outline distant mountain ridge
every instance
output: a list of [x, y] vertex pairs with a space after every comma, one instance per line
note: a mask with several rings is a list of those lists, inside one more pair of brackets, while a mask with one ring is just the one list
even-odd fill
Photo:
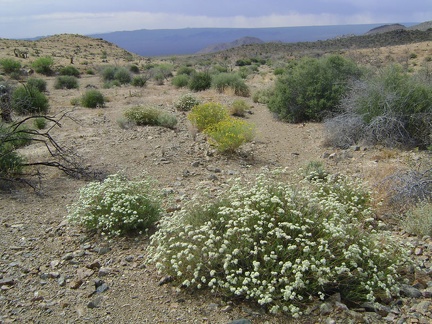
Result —
[[[227, 43], [246, 37], [253, 37], [258, 38], [264, 42], [280, 42], [284, 43], [307, 42], [312, 42], [320, 40], [326, 40], [338, 37], [342, 35], [362, 35], [376, 27], [382, 26], [382, 24], [363, 24], [361, 25], [343, 25], [321, 26], [288, 27], [268, 28], [200, 28], [166, 29], [148, 30], [144, 29], [132, 31], [120, 31], [109, 33], [86, 35], [95, 38], [101, 38], [129, 51], [144, 56], [155, 56], [188, 55], [196, 53], [205, 48], [214, 44]], [[414, 25], [414, 23], [405, 23], [404, 25]]]
[[245, 45], [257, 44], [261, 44], [265, 42], [259, 38], [247, 36], [238, 39], [234, 41], [226, 43], [220, 43], [208, 46], [205, 48], [197, 52], [197, 54], [204, 54], [213, 53], [226, 50], [232, 48]]

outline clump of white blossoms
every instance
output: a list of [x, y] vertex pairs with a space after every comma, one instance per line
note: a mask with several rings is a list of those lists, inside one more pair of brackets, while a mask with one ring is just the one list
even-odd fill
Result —
[[154, 190], [154, 183], [148, 178], [137, 181], [129, 181], [125, 176], [118, 174], [108, 176], [103, 182], [92, 182], [81, 188], [79, 192], [79, 197], [77, 201], [68, 207], [68, 214], [67, 218], [69, 222], [83, 226], [91, 230], [97, 230], [105, 235], [120, 235], [135, 231], [140, 231], [145, 230], [161, 217], [161, 205], [160, 198]]
[[172, 275], [181, 287], [198, 288], [207, 288], [214, 292], [228, 296], [240, 297], [254, 301], [275, 313], [281, 311], [297, 316], [301, 314], [302, 307], [309, 301], [324, 297], [337, 288], [345, 301], [373, 301], [377, 298], [398, 293], [397, 284], [401, 279], [397, 272], [408, 260], [408, 253], [386, 233], [374, 230], [369, 192], [363, 189], [361, 184], [343, 176], [333, 177], [328, 176], [320, 180], [303, 181], [295, 186], [280, 182], [263, 173], [251, 184], [242, 184], [239, 180], [232, 185], [226, 196], [216, 201], [205, 204], [197, 202], [192, 206], [160, 221], [159, 230], [152, 236], [149, 257], [161, 272]]

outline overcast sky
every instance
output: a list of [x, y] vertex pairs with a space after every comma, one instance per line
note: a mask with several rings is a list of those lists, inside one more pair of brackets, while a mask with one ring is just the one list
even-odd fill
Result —
[[0, 0], [0, 38], [22, 38], [67, 33], [80, 34], [84, 35], [116, 31], [144, 29], [174, 29], [192, 27], [279, 27], [350, 24], [422, 22], [432, 20], [432, 0], [212, 0], [208, 1], [204, 0]]

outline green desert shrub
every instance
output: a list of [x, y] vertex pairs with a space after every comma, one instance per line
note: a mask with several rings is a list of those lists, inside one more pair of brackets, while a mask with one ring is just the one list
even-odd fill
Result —
[[49, 109], [49, 102], [47, 97], [41, 92], [37, 88], [26, 86], [20, 86], [13, 91], [12, 96], [12, 107], [15, 112], [19, 115], [36, 114], [46, 114]]
[[115, 73], [117, 69], [115, 66], [107, 66], [103, 68], [101, 72], [101, 76], [103, 80], [104, 81], [106, 82], [114, 80]]
[[271, 97], [272, 98], [274, 94], [274, 89], [272, 88], [264, 88], [266, 89], [261, 89], [256, 91], [252, 96], [252, 99], [254, 103], [267, 104], [269, 103]]
[[409, 233], [417, 235], [421, 237], [426, 236], [432, 236], [432, 200], [428, 201], [425, 201], [418, 204], [408, 211], [405, 216], [401, 221], [402, 228]]
[[274, 113], [282, 120], [296, 123], [308, 121], [320, 121], [329, 114], [335, 112], [338, 108], [341, 100], [346, 93], [352, 80], [358, 78], [362, 73], [355, 63], [340, 56], [330, 56], [320, 59], [308, 58], [304, 58], [299, 61], [292, 64], [284, 74], [279, 77], [276, 82], [274, 91], [269, 101], [268, 106], [270, 110]]
[[194, 68], [187, 66], [182, 66], [177, 69], [177, 75], [187, 75], [189, 76], [197, 72], [196, 71]]
[[147, 78], [143, 76], [137, 75], [132, 78], [131, 84], [136, 87], [144, 87], [146, 84], [148, 79]]
[[220, 93], [224, 92], [225, 90], [230, 89], [237, 95], [245, 97], [249, 96], [250, 92], [248, 87], [241, 78], [238, 74], [228, 73], [221, 73], [216, 75], [212, 79], [212, 87]]
[[29, 144], [31, 140], [28, 130], [25, 126], [22, 125], [17, 127], [16, 123], [12, 125], [0, 122], [0, 178], [8, 178], [17, 174], [21, 174], [24, 168], [25, 158], [15, 150]]
[[54, 62], [53, 58], [49, 56], [44, 56], [46, 57], [40, 57], [35, 60], [32, 64], [33, 69], [38, 73], [45, 75], [49, 75], [53, 74], [53, 72], [52, 68], [54, 64]]
[[224, 297], [235, 299], [242, 298], [263, 306], [272, 313], [285, 312], [297, 317], [301, 315], [309, 302], [325, 298], [336, 291], [346, 303], [359, 303], [388, 297], [399, 292], [400, 274], [408, 261], [408, 249], [387, 232], [375, 229], [368, 191], [361, 184], [341, 175], [328, 177], [321, 181], [305, 180], [295, 185], [280, 180], [270, 173], [262, 173], [248, 183], [238, 181], [233, 183], [226, 194], [217, 199], [204, 197], [191, 203], [189, 207], [161, 219], [158, 231], [152, 236], [149, 251], [149, 262], [154, 263], [159, 271], [165, 275], [170, 275], [180, 287], [194, 291], [204, 289]]
[[235, 100], [234, 100], [230, 107], [230, 114], [234, 116], [240, 117], [244, 117], [246, 113], [246, 112], [249, 108], [249, 107], [245, 101], [241, 99], [237, 99]]
[[41, 92], [45, 92], [47, 89], [47, 83], [44, 79], [32, 77], [27, 80], [27, 86], [35, 88]]
[[38, 117], [33, 120], [33, 124], [36, 129], [41, 130], [46, 128], [47, 124], [47, 119], [43, 117]]
[[0, 65], [5, 73], [8, 74], [14, 73], [19, 73], [21, 68], [21, 63], [17, 60], [10, 58], [3, 58], [1, 59], [0, 60]]
[[106, 235], [123, 235], [131, 233], [145, 231], [157, 221], [161, 214], [161, 204], [160, 197], [154, 189], [154, 182], [147, 178], [142, 180], [131, 181], [119, 174], [111, 175], [102, 182], [91, 182], [79, 190], [79, 199], [68, 207], [68, 214], [67, 218], [69, 222], [82, 226], [89, 230], [96, 230]]
[[188, 115], [188, 118], [194, 127], [196, 127], [198, 131], [202, 131], [211, 126], [229, 117], [228, 111], [220, 103], [208, 102], [210, 103], [205, 103], [197, 105], [193, 107]]
[[210, 144], [216, 147], [217, 151], [221, 153], [226, 153], [230, 154], [233, 153], [242, 145], [253, 140], [255, 133], [255, 126], [252, 124], [245, 121], [234, 118], [226, 118], [219, 122], [208, 127], [203, 132], [208, 135]]
[[87, 90], [82, 96], [81, 99], [81, 103], [83, 107], [91, 108], [104, 107], [105, 103], [105, 98], [101, 92], [97, 90], [93, 89], [89, 89], [91, 90]]
[[129, 71], [135, 74], [141, 73], [140, 72], [139, 67], [136, 65], [132, 65], [129, 67]]
[[73, 66], [65, 66], [67, 67], [62, 67], [59, 72], [60, 75], [71, 76], [77, 77], [77, 79], [80, 75], [80, 73], [78, 69]]
[[125, 111], [124, 115], [126, 119], [131, 121], [140, 126], [148, 125], [165, 127], [170, 128], [174, 128], [177, 123], [177, 119], [174, 115], [153, 107], [140, 106], [132, 107]]
[[114, 80], [116, 80], [120, 82], [122, 84], [127, 84], [131, 82], [132, 78], [130, 73], [126, 68], [122, 67], [118, 68], [117, 68], [114, 74]]
[[192, 75], [188, 85], [189, 89], [193, 91], [203, 91], [209, 89], [211, 86], [212, 79], [210, 74], [207, 72], [198, 72]]
[[190, 77], [186, 74], [179, 74], [175, 76], [174, 76], [171, 81], [172, 85], [173, 85], [177, 88], [187, 87], [189, 83], [190, 79]]
[[351, 90], [341, 102], [342, 114], [326, 121], [329, 144], [335, 146], [348, 146], [360, 142], [365, 142], [369, 144], [379, 144], [390, 147], [415, 147], [426, 148], [432, 144], [432, 101], [432, 85], [416, 75], [412, 76], [403, 71], [400, 66], [391, 66], [382, 70], [377, 74], [364, 80], [354, 83]]
[[182, 95], [174, 104], [176, 109], [180, 111], [190, 111], [193, 107], [198, 105], [200, 104], [200, 100], [196, 98], [193, 94], [189, 93]]
[[57, 77], [56, 78], [54, 85], [54, 88], [57, 89], [78, 89], [79, 87], [78, 80], [75, 76], [67, 75], [61, 75]]

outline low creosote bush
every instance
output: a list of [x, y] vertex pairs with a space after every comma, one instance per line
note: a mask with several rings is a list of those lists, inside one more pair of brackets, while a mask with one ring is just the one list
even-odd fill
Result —
[[49, 102], [47, 97], [41, 92], [37, 88], [30, 86], [21, 86], [16, 88], [12, 94], [12, 105], [13, 109], [16, 113], [20, 115], [33, 114], [46, 114], [49, 109]]
[[78, 89], [79, 87], [78, 80], [75, 76], [67, 75], [61, 75], [57, 77], [54, 84], [54, 88], [57, 89]]
[[189, 89], [193, 91], [203, 91], [209, 89], [211, 86], [212, 79], [210, 74], [207, 72], [197, 72], [192, 75], [188, 85]]
[[209, 142], [220, 152], [223, 153], [233, 153], [237, 149], [243, 144], [250, 141], [254, 138], [255, 132], [255, 126], [245, 121], [233, 118], [227, 118], [205, 129], [204, 133], [210, 136]]
[[81, 98], [81, 102], [82, 106], [89, 108], [91, 108], [104, 107], [105, 103], [105, 99], [103, 95], [100, 91], [93, 89], [86, 91]]
[[189, 111], [195, 106], [199, 105], [200, 103], [199, 99], [196, 98], [193, 94], [189, 93], [182, 95], [175, 104], [174, 103], [176, 109], [180, 111]]
[[35, 60], [32, 64], [33, 69], [38, 73], [45, 75], [50, 75], [53, 73], [52, 66], [54, 65], [54, 61], [52, 57], [48, 56], [44, 57], [40, 57]]
[[73, 76], [78, 78], [80, 75], [80, 71], [76, 68], [73, 66], [66, 66], [62, 68], [61, 68], [59, 72], [61, 76], [62, 75], [69, 76]]
[[249, 107], [245, 101], [240, 99], [235, 99], [231, 105], [230, 110], [230, 114], [234, 116], [243, 117], [245, 116], [245, 114]]
[[202, 131], [210, 126], [219, 122], [227, 118], [228, 118], [228, 111], [219, 103], [210, 102], [208, 103], [204, 103], [193, 107], [191, 111], [188, 115], [188, 119], [191, 121], [192, 125], [196, 127], [198, 131]]
[[189, 83], [190, 79], [190, 77], [186, 74], [179, 74], [175, 76], [174, 76], [171, 81], [173, 86], [174, 85], [177, 88], [187, 87]]
[[214, 76], [212, 80], [212, 87], [216, 89], [220, 93], [221, 93], [228, 89], [232, 89], [235, 95], [237, 95], [245, 97], [249, 96], [250, 92], [247, 86], [238, 74], [228, 73], [221, 73]]
[[29, 78], [27, 81], [27, 86], [29, 87], [33, 87], [40, 91], [41, 92], [45, 92], [47, 89], [47, 83], [44, 79], [38, 78]]
[[158, 231], [152, 236], [149, 251], [149, 262], [154, 263], [160, 272], [172, 276], [180, 287], [191, 289], [207, 289], [222, 296], [246, 299], [261, 305], [272, 313], [283, 311], [291, 314], [295, 317], [300, 315], [308, 302], [324, 298], [337, 290], [346, 302], [372, 301], [398, 293], [399, 271], [408, 261], [408, 252], [387, 233], [376, 230], [369, 203], [369, 194], [360, 184], [344, 176], [332, 176], [320, 181], [304, 180], [295, 186], [273, 179], [271, 174], [263, 173], [253, 180], [253, 184], [234, 182], [225, 196], [205, 202], [200, 201], [192, 202], [190, 207], [161, 219]]
[[173, 115], [156, 108], [150, 107], [140, 106], [132, 107], [125, 111], [124, 116], [129, 120], [140, 126], [148, 125], [165, 127], [170, 128], [174, 128], [177, 123], [177, 118]]
[[161, 203], [158, 194], [153, 190], [154, 184], [150, 179], [146, 179], [138, 181], [133, 181], [127, 180], [123, 175], [115, 174], [110, 176], [102, 182], [91, 182], [79, 190], [79, 199], [74, 203], [68, 207], [68, 214], [67, 218], [71, 223], [80, 225], [90, 230], [95, 230], [99, 231], [104, 235], [123, 235], [128, 233], [145, 231], [159, 219], [161, 212]]
[[145, 86], [147, 82], [147, 78], [143, 76], [137, 75], [135, 76], [134, 76], [131, 82], [132, 85], [136, 87], [143, 87]]
[[3, 69], [4, 73], [9, 74], [16, 72], [14, 73], [19, 73], [21, 68], [21, 63], [17, 60], [10, 58], [4, 58], [0, 59], [0, 65]]
[[413, 208], [409, 210], [403, 220], [401, 220], [402, 226], [407, 232], [417, 235], [421, 237], [428, 235], [428, 236], [432, 236], [432, 199], [428, 202], [424, 201], [424, 202], [418, 204]]

